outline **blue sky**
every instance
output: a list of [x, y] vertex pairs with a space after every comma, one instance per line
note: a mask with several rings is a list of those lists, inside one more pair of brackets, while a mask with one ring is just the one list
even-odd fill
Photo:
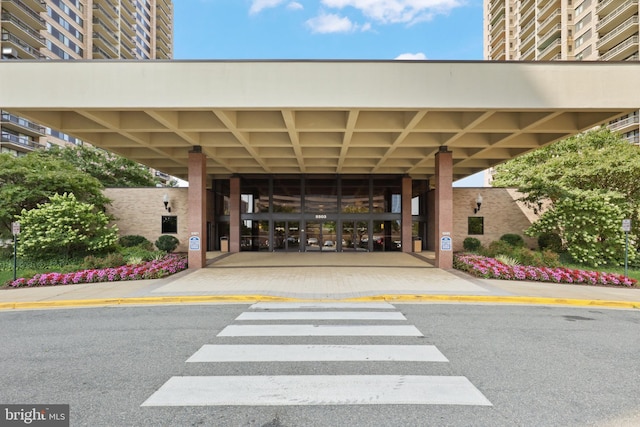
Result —
[[[179, 60], [196, 59], [232, 60], [237, 59], [284, 59], [391, 60], [395, 59], [442, 60], [483, 60], [482, 17], [482, 0], [174, 0], [174, 58]], [[456, 185], [481, 186], [483, 181], [476, 176]]]
[[320, 59], [389, 60], [397, 58], [443, 60], [482, 60], [482, 0], [242, 0], [174, 0], [175, 59]]

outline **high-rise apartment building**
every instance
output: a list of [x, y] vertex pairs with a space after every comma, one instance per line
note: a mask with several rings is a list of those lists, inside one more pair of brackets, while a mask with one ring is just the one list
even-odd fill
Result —
[[[490, 60], [547, 61], [560, 60], [639, 61], [639, 41], [640, 25], [638, 20], [640, 11], [639, 0], [484, 0], [484, 58]], [[640, 115], [636, 112], [608, 123], [611, 129], [618, 132], [631, 142], [640, 143]]]
[[[43, 60], [52, 59], [75, 60], [109, 59], [138, 60], [169, 59], [173, 58], [173, 0], [0, 0], [1, 15], [0, 20], [0, 47], [3, 60]], [[10, 152], [18, 155], [50, 143], [76, 143], [76, 139], [3, 111], [0, 120], [0, 152]]]

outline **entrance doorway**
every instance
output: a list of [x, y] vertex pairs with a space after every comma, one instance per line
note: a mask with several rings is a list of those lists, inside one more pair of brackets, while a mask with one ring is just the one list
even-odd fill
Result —
[[307, 222], [305, 231], [306, 237], [306, 241], [305, 252], [316, 252], [320, 251], [331, 252], [336, 252], [338, 248], [337, 238], [336, 221], [325, 221], [321, 222]]
[[273, 247], [275, 252], [298, 252], [301, 250], [300, 243], [300, 223], [297, 221], [279, 221], [274, 223], [274, 243]]
[[368, 221], [343, 221], [342, 226], [342, 250], [346, 252], [363, 251], [369, 251], [368, 241], [369, 241]]

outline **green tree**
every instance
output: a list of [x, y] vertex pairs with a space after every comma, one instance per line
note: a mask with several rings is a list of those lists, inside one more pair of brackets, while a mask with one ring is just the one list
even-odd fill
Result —
[[159, 181], [153, 176], [148, 167], [125, 158], [116, 154], [91, 146], [83, 145], [74, 147], [53, 147], [45, 153], [53, 157], [65, 160], [74, 165], [82, 171], [96, 178], [106, 187], [154, 187]]
[[[630, 236], [631, 242], [636, 246], [640, 217], [640, 147], [631, 144], [605, 127], [560, 141], [497, 166], [493, 185], [499, 187], [515, 187], [524, 194], [523, 200], [543, 214], [540, 219], [525, 233], [531, 236], [552, 232], [560, 235], [567, 244], [568, 251], [577, 261], [593, 266], [608, 263], [619, 263], [624, 249], [624, 234], [621, 228], [621, 219], [631, 217], [634, 228]], [[636, 251], [630, 251], [632, 258]]]
[[102, 194], [102, 186], [100, 182], [91, 176], [80, 171], [70, 163], [50, 156], [41, 151], [35, 151], [19, 158], [9, 154], [0, 154], [0, 235], [7, 236], [11, 233], [10, 225], [22, 211], [34, 209], [39, 204], [48, 202], [51, 196], [68, 192], [74, 194], [79, 201], [87, 202], [101, 209], [110, 201]]
[[109, 218], [105, 213], [97, 209], [91, 204], [78, 201], [74, 195], [66, 193], [62, 195], [57, 194], [50, 197], [49, 203], [39, 204], [35, 209], [25, 210], [17, 217], [21, 224], [20, 244], [18, 248], [21, 255], [33, 258], [44, 258], [51, 255], [79, 256], [89, 253], [99, 253], [104, 252], [113, 247], [117, 241], [118, 231], [116, 225], [108, 226]]

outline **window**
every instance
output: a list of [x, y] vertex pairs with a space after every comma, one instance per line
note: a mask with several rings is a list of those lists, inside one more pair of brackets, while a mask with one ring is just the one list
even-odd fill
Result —
[[177, 216], [162, 216], [162, 234], [173, 233], [173, 234], [177, 233]]
[[484, 233], [484, 217], [468, 217], [468, 235], [483, 235]]

